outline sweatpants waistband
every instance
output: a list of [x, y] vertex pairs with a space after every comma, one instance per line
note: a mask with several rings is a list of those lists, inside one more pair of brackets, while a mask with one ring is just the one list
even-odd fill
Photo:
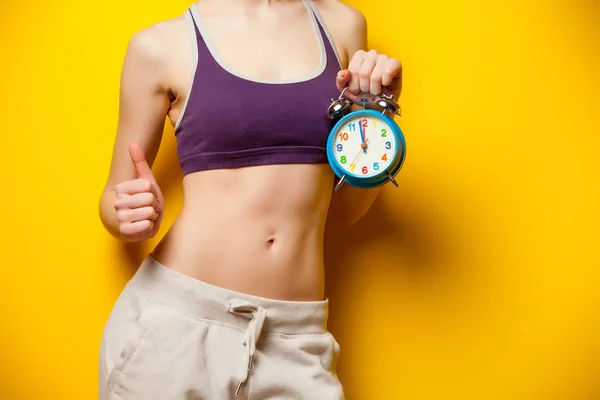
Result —
[[249, 320], [231, 311], [233, 304], [245, 304], [249, 307], [254, 306], [266, 310], [266, 317], [261, 331], [291, 335], [304, 334], [321, 334], [327, 332], [328, 307], [328, 298], [321, 301], [288, 301], [264, 298], [233, 291], [201, 281], [173, 270], [162, 264], [148, 254], [135, 274], [128, 284], [129, 288], [140, 292], [149, 302], [161, 304], [180, 311], [196, 318], [210, 320], [234, 326], [241, 330], [247, 329]]

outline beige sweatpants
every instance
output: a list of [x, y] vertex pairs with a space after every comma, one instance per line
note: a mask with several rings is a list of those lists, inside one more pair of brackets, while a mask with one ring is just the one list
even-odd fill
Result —
[[278, 400], [289, 399], [344, 400], [343, 391], [335, 371], [340, 348], [333, 336], [327, 331], [328, 301], [306, 302], [282, 301], [261, 298], [231, 291], [202, 282], [169, 269], [148, 255], [135, 275], [128, 283], [118, 299], [106, 324], [101, 344], [99, 374], [99, 400], [220, 400], [229, 399]]

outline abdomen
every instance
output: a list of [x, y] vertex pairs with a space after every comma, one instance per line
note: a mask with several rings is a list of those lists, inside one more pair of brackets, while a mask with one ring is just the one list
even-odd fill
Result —
[[182, 212], [153, 254], [158, 260], [169, 267], [211, 284], [259, 296], [292, 300], [321, 300], [323, 296], [323, 233], [333, 185], [333, 175], [328, 164], [286, 164], [206, 171], [187, 175], [184, 179], [184, 204]]

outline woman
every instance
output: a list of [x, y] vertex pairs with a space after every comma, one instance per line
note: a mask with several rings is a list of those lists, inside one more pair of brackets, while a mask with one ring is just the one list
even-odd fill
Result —
[[139, 241], [155, 236], [160, 226], [165, 201], [150, 168], [158, 151], [166, 115], [176, 127], [177, 149], [184, 176], [184, 204], [180, 215], [122, 292], [104, 329], [100, 359], [100, 399], [109, 399], [291, 399], [343, 399], [343, 392], [335, 371], [339, 346], [327, 329], [328, 302], [324, 295], [323, 237], [326, 223], [352, 223], [363, 217], [374, 200], [378, 190], [359, 190], [346, 185], [332, 196], [334, 177], [326, 157], [325, 146], [331, 123], [325, 117], [331, 99], [346, 87], [357, 97], [400, 92], [400, 62], [373, 51], [366, 52], [366, 23], [361, 13], [335, 0], [200, 0], [181, 17], [157, 24], [135, 34], [130, 42], [123, 66], [119, 123], [109, 177], [100, 202], [101, 220], [113, 235], [127, 241]]

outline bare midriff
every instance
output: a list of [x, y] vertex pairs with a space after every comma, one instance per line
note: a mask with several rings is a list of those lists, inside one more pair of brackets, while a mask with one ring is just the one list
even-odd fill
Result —
[[174, 270], [207, 283], [235, 291], [268, 298], [297, 301], [314, 301], [324, 299], [324, 278], [323, 241], [326, 219], [332, 193], [333, 175], [328, 164], [285, 164], [204, 171], [188, 174], [183, 178], [184, 199], [182, 211], [152, 254], [156, 260]]

